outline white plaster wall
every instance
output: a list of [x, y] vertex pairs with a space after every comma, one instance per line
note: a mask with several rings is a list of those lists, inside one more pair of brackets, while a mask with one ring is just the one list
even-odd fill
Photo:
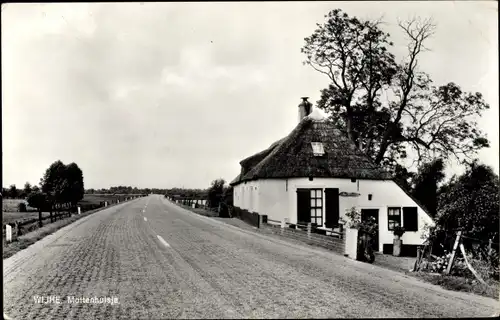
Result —
[[[345, 216], [345, 210], [355, 206], [359, 209], [379, 209], [379, 251], [382, 251], [383, 244], [393, 244], [393, 232], [388, 230], [387, 212], [389, 207], [399, 207], [410, 206], [418, 208], [418, 225], [419, 231], [413, 232], [406, 232], [402, 238], [404, 244], [422, 244], [423, 240], [420, 237], [422, 233], [422, 229], [425, 223], [432, 225], [433, 221], [399, 186], [392, 181], [388, 180], [357, 180], [353, 182], [349, 179], [323, 178], [314, 178], [312, 182], [307, 178], [295, 178], [289, 180], [288, 188], [289, 216], [291, 223], [297, 223], [297, 197], [296, 190], [299, 188], [338, 188], [340, 192], [356, 192], [361, 195], [357, 197], [346, 197], [340, 196], [339, 201], [339, 208], [341, 217]], [[372, 200], [368, 200], [368, 194], [372, 194]], [[325, 203], [323, 200], [323, 216]], [[402, 223], [404, 227], [403, 216]]]
[[242, 209], [245, 209], [252, 212], [259, 212], [259, 187], [260, 181], [250, 181], [246, 183], [241, 183], [233, 187], [233, 197], [234, 205]]
[[266, 179], [264, 180], [259, 180], [259, 214], [267, 215], [269, 219], [280, 221], [284, 218], [290, 218], [289, 209], [289, 205], [288, 194], [290, 193], [290, 189], [287, 190], [287, 183], [286, 179]]
[[233, 186], [233, 205], [237, 207], [242, 207], [242, 184], [238, 184], [238, 185]]

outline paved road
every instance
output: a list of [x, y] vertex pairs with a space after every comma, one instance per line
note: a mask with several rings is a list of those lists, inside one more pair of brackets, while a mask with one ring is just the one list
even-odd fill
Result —
[[[415, 317], [461, 317], [490, 316], [497, 312], [498, 302], [492, 299], [461, 293], [448, 291], [389, 270], [350, 260], [330, 252], [261, 235], [194, 214], [170, 203], [160, 196], [153, 195], [115, 206], [82, 219], [4, 261], [4, 313], [15, 319], [34, 319], [195, 318], [236, 318]], [[106, 304], [68, 303], [67, 296], [84, 297], [110, 297]], [[59, 296], [59, 304], [54, 297], [50, 303], [35, 303], [36, 296]]]

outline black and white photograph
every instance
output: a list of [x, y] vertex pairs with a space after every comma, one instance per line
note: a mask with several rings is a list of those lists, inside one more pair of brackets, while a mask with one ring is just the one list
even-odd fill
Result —
[[500, 316], [499, 72], [498, 1], [257, 1], [181, 2], [67, 2], [1, 3], [1, 60], [3, 319], [249, 319], [404, 318], [479, 318]]

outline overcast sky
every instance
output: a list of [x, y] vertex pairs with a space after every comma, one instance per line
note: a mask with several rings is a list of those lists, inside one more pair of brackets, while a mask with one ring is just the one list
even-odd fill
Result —
[[2, 98], [3, 187], [15, 183], [19, 188], [27, 181], [37, 184], [48, 165], [59, 159], [65, 163], [76, 162], [83, 171], [86, 189], [123, 185], [146, 187], [207, 187], [212, 180], [221, 177], [231, 181], [238, 173], [240, 160], [267, 147], [290, 132], [297, 124], [297, 107], [301, 96], [309, 96], [312, 102], [319, 100], [319, 91], [328, 84], [327, 78], [302, 64], [304, 57], [300, 49], [326, 13], [337, 8], [360, 18], [378, 18], [383, 15], [386, 22], [385, 30], [391, 34], [396, 46], [395, 54], [402, 53], [406, 42], [396, 25], [397, 20], [414, 16], [433, 17], [438, 25], [436, 34], [427, 44], [432, 50], [420, 58], [421, 69], [429, 73], [437, 85], [453, 81], [468, 91], [480, 91], [492, 107], [479, 122], [491, 141], [491, 148], [480, 153], [480, 159], [498, 170], [499, 155], [498, 126], [498, 65], [497, 2], [401, 2], [378, 2], [173, 3], [17, 4], [2, 5]]

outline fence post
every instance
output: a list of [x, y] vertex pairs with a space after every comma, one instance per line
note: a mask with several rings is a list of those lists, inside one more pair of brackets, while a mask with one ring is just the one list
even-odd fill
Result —
[[413, 271], [418, 271], [420, 265], [420, 261], [422, 257], [422, 248], [421, 246], [417, 246], [417, 255], [414, 266]]
[[78, 210], [78, 214], [81, 214], [81, 207], [80, 206], [76, 209]]
[[311, 239], [311, 225], [310, 221], [307, 225], [307, 235], [308, 239]]
[[109, 206], [108, 205], [108, 202], [106, 200], [105, 202], [105, 207]]
[[259, 213], [258, 218], [259, 218], [258, 221], [258, 226], [256, 227], [260, 228], [263, 223], [263, 215], [260, 215]]
[[452, 267], [456, 253], [460, 240], [462, 232], [463, 231], [458, 231], [451, 256], [445, 273], [448, 274], [449, 274], [452, 268]]
[[6, 242], [11, 242], [12, 240], [12, 227], [8, 224], [5, 225], [6, 231]]
[[285, 219], [282, 219], [281, 224], [281, 235], [285, 234], [284, 233], [284, 229], [286, 225]]
[[469, 262], [468, 262], [465, 250], [463, 244], [460, 244], [460, 249], [463, 255], [464, 259], [464, 260], [468, 268], [473, 274], [479, 282], [480, 282], [484, 285], [486, 285], [485, 281], [481, 278], [479, 274], [477, 273]]

